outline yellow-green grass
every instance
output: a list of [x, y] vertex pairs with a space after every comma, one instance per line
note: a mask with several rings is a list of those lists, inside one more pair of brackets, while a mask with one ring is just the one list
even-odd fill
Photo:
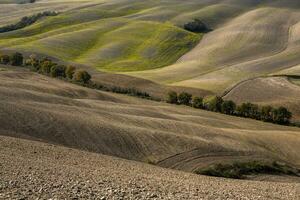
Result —
[[[242, 11], [243, 6], [239, 5], [225, 4], [216, 4], [209, 2], [202, 2], [191, 0], [186, 2], [169, 0], [163, 1], [150, 0], [146, 1], [127, 0], [117, 1], [94, 0], [84, 1], [53, 1], [45, 0], [32, 5], [32, 10], [36, 11], [39, 6], [44, 8], [47, 4], [50, 10], [59, 10], [57, 5], [64, 4], [70, 5], [68, 10], [63, 10], [64, 12], [57, 16], [44, 19], [35, 24], [24, 29], [0, 35], [0, 49], [6, 49], [40, 53], [58, 58], [67, 61], [77, 62], [95, 67], [101, 70], [116, 72], [138, 71], [158, 68], [172, 64], [179, 58], [196, 45], [200, 40], [202, 35], [190, 33], [181, 28], [183, 24], [197, 17], [207, 22], [214, 21], [223, 20], [231, 17]], [[24, 16], [24, 13], [19, 13], [11, 10], [13, 16]], [[216, 16], [212, 13], [221, 13]], [[27, 5], [26, 9], [29, 10]]]
[[[299, 24], [294, 25], [300, 18], [299, 13], [293, 10], [271, 7], [262, 7], [245, 13], [229, 21], [219, 28], [205, 36], [203, 40], [193, 50], [186, 54], [174, 64], [160, 69], [129, 73], [128, 74], [152, 80], [158, 82], [166, 84], [199, 88], [213, 91], [214, 92], [221, 93], [230, 88], [235, 84], [246, 79], [255, 77], [268, 75], [291, 67], [300, 63]], [[295, 67], [291, 75], [293, 75], [297, 67]]]
[[[135, 76], [152, 80], [159, 83], [192, 87], [210, 90], [214, 92], [222, 92], [240, 81], [257, 76], [266, 75], [288, 68], [292, 65], [299, 65], [299, 26], [296, 22], [300, 19], [297, 3], [293, 4], [296, 0], [290, 0], [285, 3], [278, 1], [228, 1], [202, 1], [190, 0], [186, 1], [172, 0], [159, 1], [153, 0], [145, 1], [129, 0], [111, 1], [103, 0], [67, 1], [57, 0], [53, 1], [45, 0], [32, 5], [32, 9], [35, 13], [39, 7], [44, 9], [48, 5], [49, 9], [59, 10], [59, 5], [70, 5], [60, 15], [43, 19], [37, 23], [24, 29], [0, 35], [0, 50], [14, 50], [40, 53], [58, 58], [65, 61], [75, 62], [91, 66], [100, 70], [112, 72], [123, 72]], [[215, 29], [201, 40], [202, 36], [188, 32], [182, 29], [183, 24], [195, 18], [199, 18]], [[12, 12], [11, 17], [22, 16], [25, 13]], [[10, 14], [0, 15], [0, 24], [2, 15], [10, 19]], [[200, 44], [190, 51], [201, 39]], [[292, 10], [290, 5], [296, 5]], [[30, 10], [27, 5], [26, 9]]]
[[182, 55], [195, 46], [201, 38], [201, 35], [188, 32], [167, 22], [159, 22], [136, 20], [128, 18], [122, 17], [138, 11], [145, 5], [140, 3], [128, 8], [124, 7], [110, 11], [103, 10], [103, 5], [80, 9], [70, 12], [63, 13], [55, 17], [50, 17], [24, 29], [12, 32], [1, 34], [0, 41], [0, 48], [40, 53], [51, 56], [56, 57], [65, 61], [71, 61], [93, 66], [106, 71], [133, 71], [157, 68], [171, 64], [177, 60]]

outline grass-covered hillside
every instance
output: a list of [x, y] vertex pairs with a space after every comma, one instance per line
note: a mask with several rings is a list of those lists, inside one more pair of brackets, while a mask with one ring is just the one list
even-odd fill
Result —
[[[46, 11], [56, 11], [60, 13], [56, 16], [43, 17], [36, 22], [22, 29], [4, 33], [0, 33], [0, 52], [11, 51], [18, 51], [45, 55], [69, 62], [80, 63], [98, 70], [128, 75], [171, 86], [187, 87], [200, 89], [220, 94], [230, 90], [243, 81], [257, 77], [279, 75], [299, 75], [300, 53], [300, 4], [298, 0], [264, 0], [260, 1], [246, 0], [209, 0], [205, 1], [193, 0], [159, 0], [85, 0], [81, 1], [73, 0], [43, 0], [27, 4], [8, 4], [0, 0], [0, 26], [17, 23], [23, 16], [29, 16]], [[184, 30], [182, 26], [194, 19], [201, 19], [212, 31], [208, 33], [195, 33]], [[288, 94], [286, 106], [291, 104], [299, 106], [299, 99], [294, 99]], [[259, 103], [270, 104], [269, 100], [276, 101], [280, 103], [277, 99], [268, 97], [268, 101]], [[265, 94], [260, 91], [259, 95]]]
[[[217, 92], [221, 92], [241, 80], [255, 76], [264, 75], [283, 70], [299, 63], [298, 49], [299, 2], [295, 0], [281, 1], [254, 1], [250, 0], [234, 1], [219, 0], [215, 1], [202, 1], [190, 0], [186, 1], [174, 0], [159, 1], [155, 0], [140, 1], [134, 0], [118, 0], [113, 1], [101, 0], [87, 0], [83, 1], [67, 0], [44, 0], [29, 4], [5, 4], [7, 1], [1, 1], [0, 16], [0, 26], [15, 23], [22, 17], [47, 10], [62, 12], [57, 16], [44, 18], [32, 25], [20, 30], [0, 34], [0, 47], [2, 51], [11, 49], [21, 51], [34, 52], [58, 58], [62, 60], [80, 63], [95, 67], [100, 70], [116, 72], [132, 72], [131, 75], [153, 80], [160, 83], [200, 88]], [[185, 31], [182, 27], [186, 23], [196, 18], [200, 19], [215, 31], [210, 33], [199, 43], [203, 35]], [[292, 69], [289, 73], [293, 73]]]
[[[72, 61], [96, 67], [101, 70], [117, 72], [140, 71], [164, 67], [172, 64], [198, 44], [203, 35], [186, 31], [182, 28], [184, 24], [196, 18], [201, 19], [211, 27], [214, 28], [250, 9], [263, 5], [268, 1], [256, 2], [246, 0], [230, 2], [222, 1], [199, 1], [191, 0], [187, 1], [171, 0], [160, 1], [154, 0], [145, 1], [129, 0], [110, 1], [100, 0], [76, 1], [68, 0], [64, 1], [50, 0], [45, 0], [29, 4], [14, 6], [4, 4], [3, 9], [10, 11], [0, 14], [0, 25], [7, 25], [7, 18], [12, 19], [11, 23], [24, 16], [47, 10], [52, 11], [61, 11], [61, 14], [55, 17], [47, 17], [30, 26], [20, 30], [0, 34], [0, 49], [4, 50], [11, 49], [21, 51], [34, 52], [51, 56], [67, 61]], [[180, 77], [166, 78], [163, 82], [172, 82]], [[180, 79], [183, 79], [190, 74], [183, 73]], [[168, 74], [178, 74], [179, 70]]]
[[[119, 1], [103, 3], [97, 1], [91, 5], [87, 5], [81, 2], [70, 2], [70, 4], [84, 4], [68, 11], [63, 11], [58, 16], [45, 18], [32, 25], [20, 30], [11, 32], [3, 33], [0, 36], [0, 48], [17, 50], [35, 52], [51, 56], [67, 61], [72, 61], [93, 66], [102, 70], [113, 71], [136, 71], [157, 68], [174, 63], [178, 58], [191, 49], [200, 41], [202, 35], [186, 31], [170, 22], [171, 16], [167, 17], [159, 16], [164, 14], [163, 4], [169, 5], [174, 17], [186, 9], [191, 9], [192, 5], [188, 5], [178, 8], [175, 2], [166, 2], [161, 4], [156, 1]], [[53, 11], [51, 1], [32, 4], [33, 8], [46, 3], [50, 5], [48, 9]], [[149, 17], [149, 12], [153, 15]]]

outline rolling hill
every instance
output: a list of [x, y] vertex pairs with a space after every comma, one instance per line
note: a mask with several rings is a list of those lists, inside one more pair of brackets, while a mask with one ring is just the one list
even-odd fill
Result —
[[215, 178], [186, 173], [174, 170], [170, 170], [141, 163], [103, 155], [81, 151], [64, 147], [26, 140], [0, 136], [0, 151], [1, 165], [0, 180], [1, 186], [0, 193], [0, 197], [5, 199], [24, 198], [28, 198], [33, 199], [38, 198], [47, 199], [51, 198], [64, 199], [71, 199], [75, 198], [84, 199], [91, 198], [122, 199], [172, 199], [176, 200], [187, 199], [212, 199], [221, 198], [242, 199], [246, 198], [253, 199], [297, 199], [299, 196], [299, 184], [295, 183], [283, 183], [248, 181]]
[[[28, 27], [15, 31], [0, 34], [0, 51], [4, 52], [19, 51], [29, 54], [34, 53], [55, 58], [64, 62], [72, 62], [110, 73], [121, 73], [128, 76], [127, 80], [136, 81], [136, 85], [144, 79], [163, 85], [200, 89], [221, 95], [245, 80], [264, 76], [283, 75], [299, 75], [300, 51], [299, 44], [299, 36], [300, 4], [297, 0], [275, 1], [265, 0], [261, 1], [245, 0], [210, 0], [202, 1], [190, 0], [186, 1], [174, 0], [155, 1], [117, 0], [112, 1], [100, 0], [87, 0], [83, 1], [67, 0], [42, 0], [32, 4], [6, 4], [3, 0], [0, 10], [0, 26], [15, 23], [22, 17], [45, 11], [56, 11], [61, 13], [57, 16], [45, 18]], [[181, 27], [186, 23], [196, 18], [200, 19], [214, 30], [207, 34], [197, 34], [186, 31]], [[291, 107], [287, 100], [283, 106]], [[298, 102], [290, 102], [294, 105], [299, 105]], [[266, 100], [264, 104], [272, 103]], [[165, 95], [159, 94], [160, 98]]]
[[189, 171], [217, 162], [231, 162], [235, 160], [278, 160], [299, 167], [300, 155], [298, 147], [300, 143], [299, 128], [281, 126], [199, 110], [183, 106], [178, 106], [99, 91], [86, 88], [62, 81], [33, 73], [20, 68], [2, 68], [0, 75], [1, 79], [0, 88], [0, 120], [1, 126], [0, 131], [1, 135], [12, 136], [52, 143], [129, 159], [148, 162], [154, 162], [161, 166]]
[[[299, 198], [299, 177], [261, 175], [247, 178], [266, 182], [213, 178], [192, 174], [198, 170], [218, 164], [255, 161], [270, 162], [276, 161], [300, 169], [300, 128], [284, 126], [197, 109], [185, 106], [168, 104], [163, 101], [154, 101], [87, 88], [69, 82], [35, 73], [26, 68], [0, 65], [0, 161], [0, 198], [86, 198], [101, 194], [105, 197], [135, 198], [206, 199], [226, 198], [235, 199], [284, 199]], [[72, 65], [88, 71], [92, 76], [92, 81], [101, 85], [136, 89], [149, 93], [155, 100], [164, 99], [169, 91], [188, 92], [201, 97], [219, 95], [228, 100], [233, 100], [238, 103], [249, 102], [262, 105], [285, 106], [293, 112], [293, 122], [300, 122], [300, 2], [296, 0], [100, 0], [39, 0], [34, 3], [28, 3], [17, 0], [0, 0], [0, 27], [16, 23], [23, 17], [28, 17], [46, 11], [56, 11], [59, 15], [40, 18], [37, 22], [18, 30], [0, 33], [0, 53], [7, 54], [18, 51], [27, 56], [35, 53], [38, 58], [49, 57], [59, 64]], [[184, 29], [183, 24], [199, 18], [213, 30], [208, 33], [193, 33]]]

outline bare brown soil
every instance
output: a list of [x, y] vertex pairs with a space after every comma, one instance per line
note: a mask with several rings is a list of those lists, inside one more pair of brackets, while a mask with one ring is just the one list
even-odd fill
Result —
[[99, 199], [191, 199], [263, 199], [285, 199], [297, 200], [300, 196], [299, 189], [300, 184], [295, 183], [282, 183], [249, 181], [207, 177], [153, 166], [137, 162], [91, 153], [48, 144], [13, 138], [0, 136], [0, 199]]

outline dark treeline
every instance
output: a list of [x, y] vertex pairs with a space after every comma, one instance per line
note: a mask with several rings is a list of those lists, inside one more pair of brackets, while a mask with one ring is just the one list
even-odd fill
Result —
[[261, 107], [256, 104], [248, 103], [244, 103], [240, 105], [236, 105], [236, 103], [230, 100], [223, 100], [222, 97], [216, 96], [209, 97], [205, 98], [197, 97], [192, 97], [190, 93], [183, 92], [178, 95], [176, 92], [173, 91], [168, 93], [167, 100], [168, 103], [177, 104], [187, 105], [195, 108], [202, 109], [215, 112], [219, 112], [224, 114], [237, 116], [270, 122], [283, 125], [289, 125], [292, 117], [292, 113], [288, 109], [284, 107], [274, 108], [271, 106], [261, 106]]
[[78, 69], [74, 66], [70, 65], [67, 66], [55, 63], [51, 59], [47, 58], [39, 59], [34, 55], [29, 56], [26, 60], [21, 53], [17, 52], [11, 55], [0, 55], [0, 64], [18, 66], [23, 66], [27, 67], [32, 71], [45, 75], [66, 80], [70, 82], [78, 84], [82, 86], [100, 90], [105, 91], [123, 94], [125, 94], [142, 98], [153, 99], [148, 93], [140, 91], [134, 88], [124, 88], [113, 86], [110, 87], [101, 85], [102, 84], [94, 83], [91, 79], [92, 77], [87, 71]]
[[0, 33], [2, 33], [16, 30], [21, 29], [34, 23], [38, 20], [42, 18], [43, 17], [50, 16], [54, 16], [58, 15], [58, 13], [53, 11], [44, 11], [46, 12], [42, 12], [31, 16], [26, 17], [28, 16], [23, 17], [20, 21], [15, 24], [11, 24], [3, 27], [0, 27]]

